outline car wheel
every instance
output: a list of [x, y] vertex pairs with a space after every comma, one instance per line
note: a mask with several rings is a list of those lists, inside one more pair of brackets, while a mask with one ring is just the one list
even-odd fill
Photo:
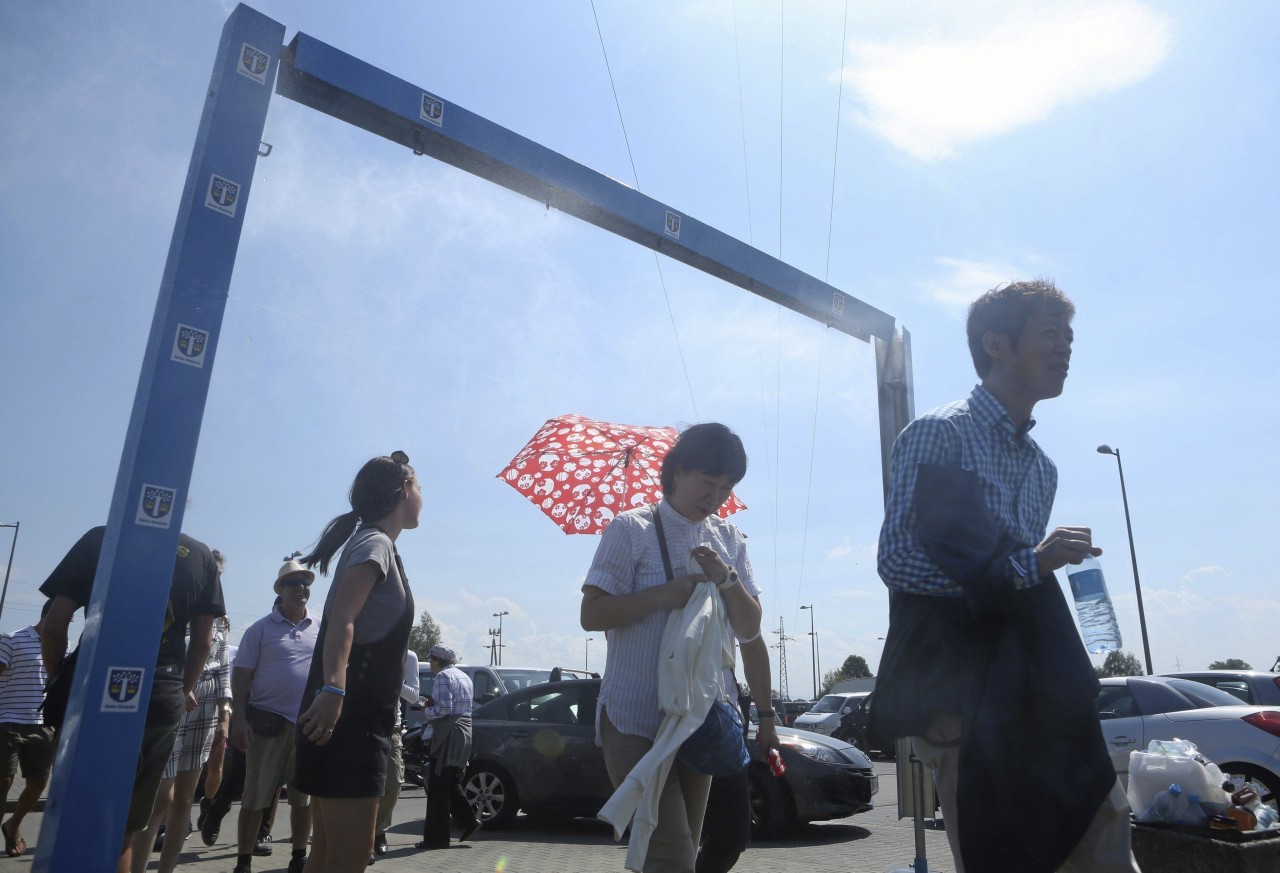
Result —
[[1227, 774], [1240, 774], [1259, 784], [1265, 789], [1265, 793], [1259, 798], [1262, 803], [1270, 805], [1275, 808], [1280, 809], [1280, 777], [1258, 767], [1247, 764], [1228, 764], [1221, 767], [1222, 771]]
[[405, 772], [405, 782], [424, 788], [426, 787], [426, 775], [428, 767], [430, 766], [428, 756], [419, 749], [416, 743], [414, 748], [406, 750], [403, 757]]
[[752, 835], [754, 839], [765, 840], [781, 839], [793, 825], [788, 789], [783, 778], [774, 777], [767, 767], [752, 766], [748, 773], [748, 786], [752, 823]]
[[482, 822], [497, 829], [510, 825], [518, 810], [518, 796], [514, 782], [506, 772], [495, 765], [480, 763], [474, 767], [467, 777], [463, 787], [466, 798]]

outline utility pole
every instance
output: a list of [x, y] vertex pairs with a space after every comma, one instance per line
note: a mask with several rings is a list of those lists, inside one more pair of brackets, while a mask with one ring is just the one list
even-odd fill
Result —
[[779, 637], [778, 642], [775, 647], [779, 649], [779, 695], [782, 700], [790, 700], [788, 685], [785, 642], [794, 639], [785, 634], [783, 619], [780, 615], [778, 630], [772, 632]]
[[809, 635], [811, 638], [811, 656], [813, 687], [813, 699], [815, 702], [818, 698], [818, 684], [820, 676], [817, 659], [817, 637], [814, 628], [814, 606], [812, 604], [799, 606], [801, 610], [808, 610], [811, 622], [811, 628]]
[[12, 527], [14, 531], [2, 590], [0, 590], [0, 615], [2, 615], [6, 597], [13, 557], [20, 526], [20, 522], [12, 523], [0, 523], [0, 528], [7, 528]]
[[500, 665], [500, 657], [499, 650], [501, 646], [499, 629], [489, 629], [488, 633], [491, 639], [490, 644], [486, 647], [490, 649], [491, 656], [490, 659], [490, 666], [496, 666]]
[[494, 650], [496, 653], [496, 661], [492, 661], [492, 665], [500, 666], [502, 661], [502, 649], [504, 648], [503, 637], [503, 629], [502, 618], [510, 613], [505, 610], [500, 612], [491, 614], [499, 619], [499, 625], [496, 634], [496, 646]]

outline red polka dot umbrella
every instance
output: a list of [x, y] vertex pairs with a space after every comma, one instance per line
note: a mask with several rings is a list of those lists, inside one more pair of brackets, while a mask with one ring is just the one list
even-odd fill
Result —
[[[661, 501], [662, 495], [660, 476], [662, 460], [678, 436], [673, 427], [649, 427], [607, 423], [572, 414], [549, 419], [497, 476], [538, 506], [566, 534], [598, 534], [622, 511]], [[723, 518], [747, 507], [733, 494], [718, 512]]]

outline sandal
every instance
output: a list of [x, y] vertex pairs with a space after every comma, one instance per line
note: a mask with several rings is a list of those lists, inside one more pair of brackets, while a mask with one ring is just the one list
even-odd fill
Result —
[[27, 845], [24, 839], [20, 836], [14, 839], [7, 825], [11, 823], [0, 824], [0, 834], [2, 834], [4, 839], [6, 852], [9, 857], [18, 857], [24, 854], [27, 849]]

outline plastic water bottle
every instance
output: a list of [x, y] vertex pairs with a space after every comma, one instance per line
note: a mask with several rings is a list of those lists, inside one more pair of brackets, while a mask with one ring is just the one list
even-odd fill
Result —
[[1121, 648], [1121, 637], [1113, 606], [1108, 593], [1100, 564], [1093, 556], [1086, 556], [1079, 565], [1068, 565], [1067, 572], [1086, 649], [1090, 654], [1100, 654]]
[[1172, 783], [1170, 787], [1157, 793], [1147, 808], [1138, 818], [1141, 822], [1172, 822], [1178, 811], [1181, 801], [1182, 787], [1177, 783]]
[[1208, 823], [1208, 816], [1200, 804], [1200, 797], [1196, 794], [1188, 794], [1185, 807], [1178, 812], [1177, 823], [1196, 827], [1206, 827]]

